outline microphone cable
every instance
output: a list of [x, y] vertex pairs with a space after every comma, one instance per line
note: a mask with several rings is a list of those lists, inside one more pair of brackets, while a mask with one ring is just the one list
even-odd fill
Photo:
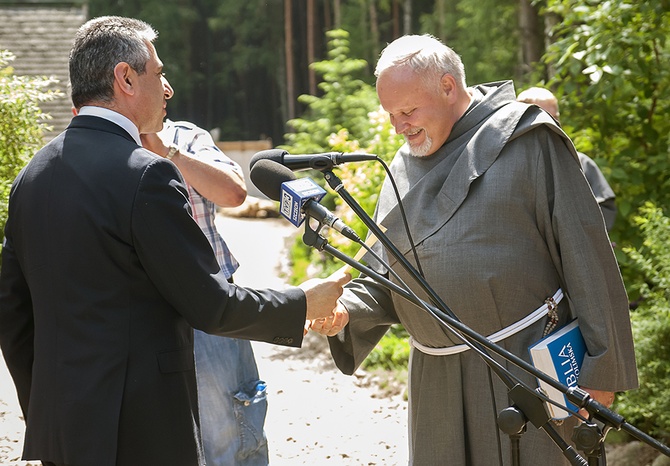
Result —
[[412, 236], [406, 216], [404, 206], [400, 197], [398, 188], [387, 164], [381, 158], [377, 157], [377, 159], [382, 165], [385, 171], [394, 191], [398, 204], [401, 215], [408, 240], [416, 263], [417, 269], [421, 277], [425, 278]]

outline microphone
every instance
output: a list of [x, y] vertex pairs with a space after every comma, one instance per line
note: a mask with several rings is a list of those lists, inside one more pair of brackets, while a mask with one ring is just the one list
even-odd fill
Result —
[[325, 194], [325, 190], [309, 178], [296, 179], [295, 174], [285, 166], [268, 159], [262, 159], [253, 165], [250, 172], [250, 179], [259, 190], [269, 198], [280, 202], [280, 213], [297, 227], [301, 225], [305, 218], [306, 214], [320, 222], [336, 230], [351, 240], [357, 242], [362, 241], [356, 232], [318, 202]]
[[297, 227], [302, 224], [305, 218], [305, 207], [307, 203], [313, 201], [318, 205], [319, 201], [325, 196], [326, 192], [322, 187], [309, 178], [301, 178], [288, 181], [282, 183], [281, 188], [281, 193], [280, 210], [281, 214]]
[[331, 152], [315, 154], [290, 155], [287, 151], [279, 149], [271, 149], [258, 152], [254, 155], [250, 161], [250, 170], [259, 160], [271, 160], [283, 165], [292, 170], [298, 170], [313, 169], [322, 171], [331, 169], [336, 165], [351, 162], [356, 162], [373, 160], [377, 160], [377, 156], [373, 154], [356, 153], [346, 154], [339, 152]]

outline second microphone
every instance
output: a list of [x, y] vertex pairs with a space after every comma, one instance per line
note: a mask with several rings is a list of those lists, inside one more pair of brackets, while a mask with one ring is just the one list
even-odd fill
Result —
[[306, 215], [317, 220], [320, 224], [329, 226], [358, 244], [361, 240], [354, 230], [345, 224], [336, 216], [318, 202], [325, 194], [325, 190], [309, 178], [296, 179], [295, 175], [291, 170], [277, 162], [267, 159], [261, 159], [251, 166], [250, 179], [258, 189], [269, 198], [280, 202], [280, 213], [297, 227], [303, 222]]

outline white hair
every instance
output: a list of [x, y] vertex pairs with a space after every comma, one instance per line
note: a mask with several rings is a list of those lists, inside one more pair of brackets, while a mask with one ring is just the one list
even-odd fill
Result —
[[425, 34], [423, 35], [408, 35], [400, 37], [392, 42], [382, 51], [375, 70], [376, 77], [389, 68], [407, 66], [429, 81], [436, 77], [440, 77], [445, 74], [451, 74], [459, 85], [465, 90], [466, 85], [464, 65], [459, 55], [432, 35]]

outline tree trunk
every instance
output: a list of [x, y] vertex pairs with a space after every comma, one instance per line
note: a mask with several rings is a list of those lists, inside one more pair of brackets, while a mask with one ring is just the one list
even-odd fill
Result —
[[443, 40], [445, 39], [446, 32], [445, 4], [445, 0], [435, 0], [435, 6], [434, 10], [436, 18], [436, 36]]
[[541, 23], [537, 9], [532, 5], [530, 0], [519, 0], [519, 12], [520, 46], [522, 53], [521, 62], [521, 70], [523, 74], [530, 72], [535, 64], [541, 60], [543, 49], [543, 31], [540, 26]]
[[315, 46], [314, 42], [315, 38], [314, 30], [316, 21], [315, 14], [315, 7], [314, 0], [307, 0], [307, 48], [308, 72], [308, 77], [309, 95], [316, 95], [317, 91], [316, 82], [316, 78], [314, 70], [309, 65], [315, 62]]
[[400, 21], [399, 0], [393, 0], [392, 10], [393, 22], [393, 37], [394, 39], [400, 36]]
[[324, 19], [324, 31], [328, 31], [333, 29], [333, 25], [332, 27], [333, 22], [331, 10], [331, 4], [330, 0], [325, 0], [324, 3], [323, 17]]
[[287, 119], [291, 119], [295, 118], [295, 93], [294, 89], [295, 85], [293, 58], [293, 44], [292, 39], [293, 35], [292, 18], [292, 0], [284, 0], [284, 25], [285, 47], [286, 75], [287, 109]]
[[412, 0], [405, 0], [403, 10], [404, 10], [403, 33], [403, 35], [411, 34], [412, 28]]
[[370, 19], [371, 41], [372, 46], [373, 50], [373, 61], [379, 56], [380, 36], [378, 21], [378, 15], [376, 5], [376, 0], [369, 0], [369, 13]]
[[333, 8], [334, 20], [334, 25], [335, 29], [340, 29], [341, 27], [341, 0], [334, 0]]

